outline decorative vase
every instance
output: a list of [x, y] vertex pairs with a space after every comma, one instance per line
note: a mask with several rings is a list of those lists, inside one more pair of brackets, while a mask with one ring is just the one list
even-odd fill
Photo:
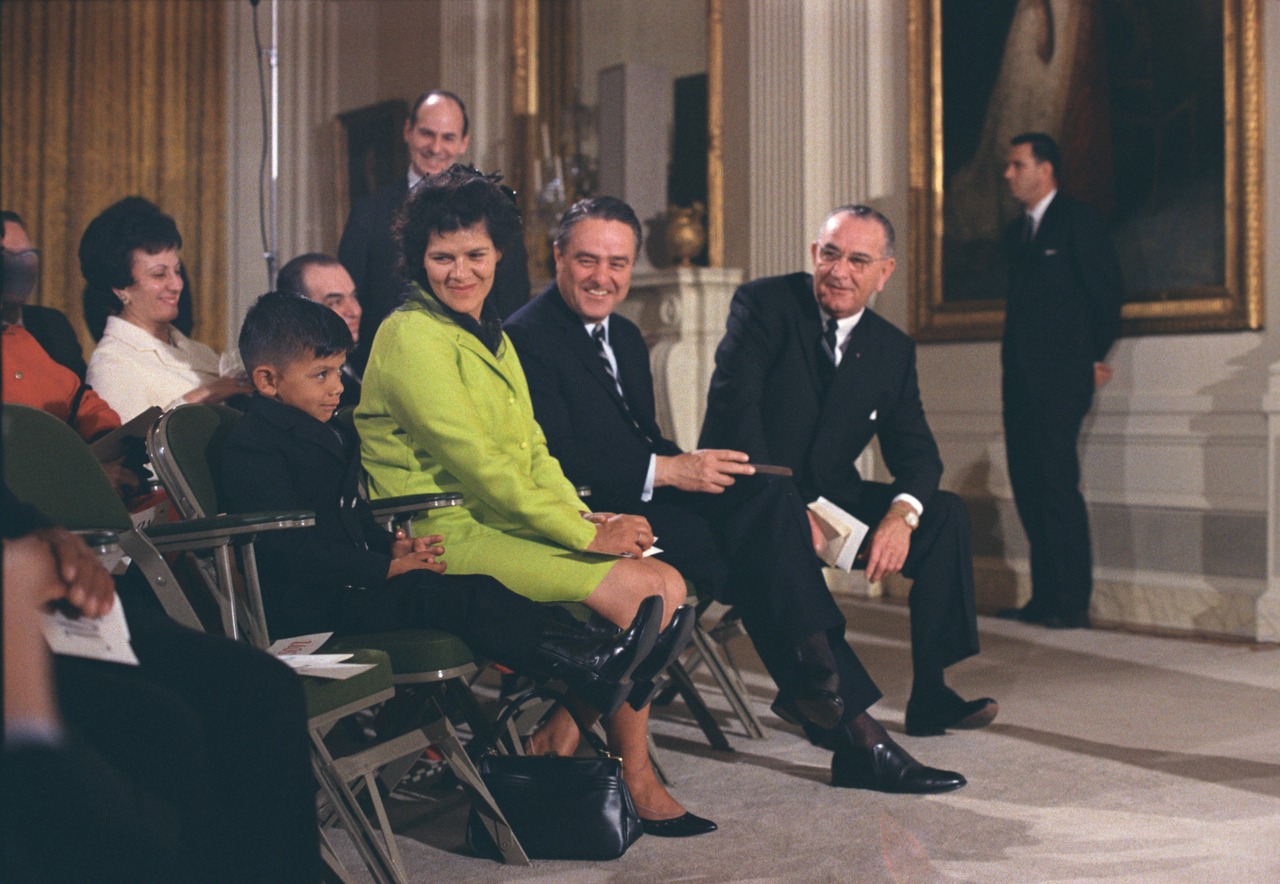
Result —
[[679, 267], [690, 267], [694, 257], [700, 254], [706, 244], [705, 207], [701, 202], [695, 202], [692, 207], [686, 208], [673, 205], [668, 207], [665, 235], [668, 254], [675, 265]]

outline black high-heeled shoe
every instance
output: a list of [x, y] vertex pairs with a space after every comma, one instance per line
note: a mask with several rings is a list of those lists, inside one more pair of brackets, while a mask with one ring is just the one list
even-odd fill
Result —
[[692, 639], [697, 617], [695, 607], [683, 604], [673, 615], [668, 625], [658, 636], [652, 651], [635, 669], [632, 676], [633, 685], [626, 702], [637, 712], [647, 706], [660, 689], [657, 679], [684, 651]]
[[612, 715], [631, 694], [633, 673], [652, 655], [661, 634], [663, 603], [661, 596], [646, 597], [626, 632], [602, 640], [599, 636], [576, 625], [546, 630], [537, 646], [534, 664], [537, 674], [561, 679], [579, 696], [606, 716]]

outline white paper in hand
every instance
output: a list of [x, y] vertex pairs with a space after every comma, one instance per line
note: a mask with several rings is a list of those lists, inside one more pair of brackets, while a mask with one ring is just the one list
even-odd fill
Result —
[[826, 541], [820, 557], [827, 565], [847, 572], [852, 570], [854, 560], [869, 530], [869, 526], [827, 499], [821, 497], [807, 506], [813, 514]]
[[129, 631], [121, 603], [117, 600], [106, 615], [95, 619], [83, 617], [73, 618], [59, 611], [44, 614], [42, 620], [43, 633], [50, 648], [55, 654], [75, 656], [129, 665], [140, 665], [131, 647]]

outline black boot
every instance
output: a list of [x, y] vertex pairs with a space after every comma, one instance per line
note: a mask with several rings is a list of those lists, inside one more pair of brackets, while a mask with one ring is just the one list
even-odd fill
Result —
[[697, 617], [696, 609], [689, 605], [682, 605], [674, 614], [669, 624], [658, 636], [652, 651], [635, 669], [632, 675], [633, 685], [626, 702], [638, 711], [644, 708], [661, 687], [655, 681], [684, 651], [692, 639]]
[[613, 714], [629, 696], [633, 671], [651, 655], [660, 632], [663, 607], [661, 596], [651, 596], [643, 601], [626, 632], [603, 639], [578, 625], [548, 627], [539, 641], [535, 654], [535, 674], [560, 678], [579, 696], [607, 717]]

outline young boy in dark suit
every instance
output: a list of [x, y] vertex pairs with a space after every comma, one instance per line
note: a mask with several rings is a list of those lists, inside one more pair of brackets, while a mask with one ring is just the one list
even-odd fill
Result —
[[661, 603], [642, 605], [631, 627], [620, 636], [580, 624], [560, 606], [542, 605], [510, 591], [494, 579], [481, 575], [446, 575], [441, 537], [395, 537], [378, 527], [357, 488], [361, 470], [358, 439], [353, 429], [332, 419], [342, 390], [341, 370], [353, 342], [348, 328], [332, 310], [301, 297], [273, 293], [262, 296], [246, 315], [239, 339], [240, 352], [256, 390], [247, 414], [228, 435], [223, 452], [221, 486], [231, 512], [285, 508], [315, 511], [315, 527], [266, 535], [257, 543], [257, 559], [271, 631], [284, 635], [321, 631], [352, 633], [403, 628], [439, 628], [459, 635], [476, 654], [528, 675], [561, 678], [587, 703], [610, 715], [627, 696], [632, 671], [651, 651], [661, 620]]

